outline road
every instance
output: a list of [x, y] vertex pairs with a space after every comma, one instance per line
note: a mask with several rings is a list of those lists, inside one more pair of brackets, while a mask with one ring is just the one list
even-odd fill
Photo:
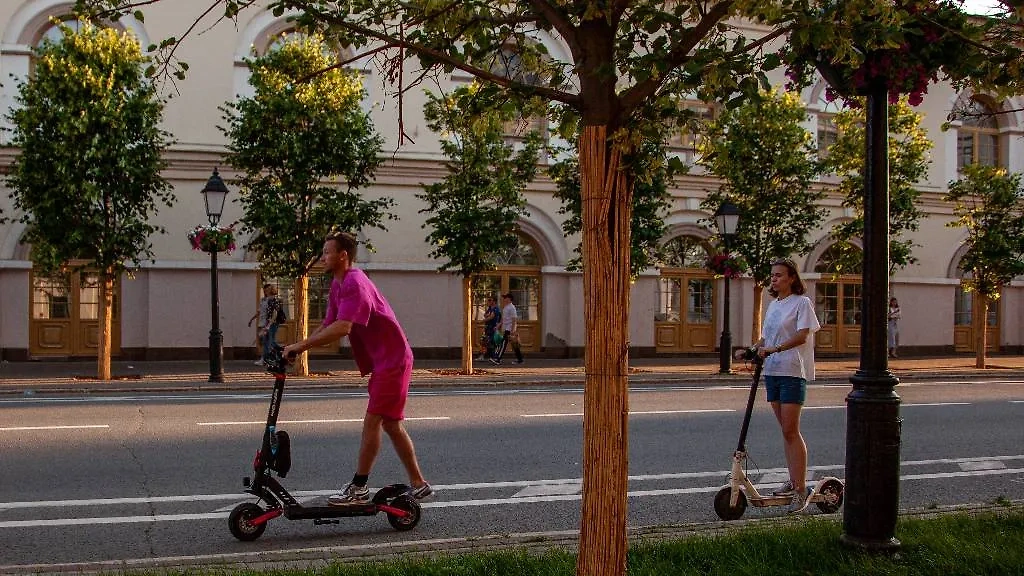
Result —
[[[425, 504], [423, 522], [412, 532], [394, 533], [383, 516], [345, 519], [337, 526], [313, 526], [310, 522], [275, 519], [256, 543], [237, 542], [227, 531], [227, 513], [237, 504], [251, 499], [241, 487], [260, 439], [268, 401], [266, 393], [3, 398], [0, 407], [0, 573], [11, 566], [223, 554], [527, 532], [571, 530], [578, 528], [581, 484], [582, 390], [563, 388], [521, 390], [420, 389], [409, 399], [407, 424], [427, 475], [438, 495]], [[902, 400], [901, 508], [1024, 498], [1024, 381], [916, 381], [897, 387]], [[635, 387], [630, 396], [630, 525], [644, 525], [717, 520], [710, 503], [725, 481], [748, 392], [744, 386]], [[351, 478], [365, 399], [360, 391], [298, 391], [286, 392], [279, 425], [292, 435], [293, 467], [284, 484], [297, 495], [312, 502], [340, 489]], [[812, 385], [803, 419], [813, 477], [843, 474], [847, 384]], [[785, 477], [779, 428], [760, 397], [748, 437], [751, 476], [759, 483], [781, 482]], [[406, 479], [387, 442], [369, 483], [374, 487]], [[781, 509], [748, 509], [744, 517], [775, 516]]]

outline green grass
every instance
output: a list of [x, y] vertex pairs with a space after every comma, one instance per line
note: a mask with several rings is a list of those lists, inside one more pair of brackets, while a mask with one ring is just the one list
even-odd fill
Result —
[[[896, 534], [902, 545], [895, 553], [868, 553], [844, 546], [840, 541], [842, 527], [838, 518], [809, 518], [801, 522], [760, 523], [716, 535], [699, 535], [682, 539], [634, 542], [629, 551], [628, 576], [679, 576], [719, 574], [730, 576], [820, 575], [967, 576], [1024, 576], [1024, 509], [1018, 508], [996, 512], [947, 514], [929, 518], [901, 518]], [[524, 550], [404, 558], [382, 562], [340, 563], [309, 570], [287, 570], [193, 571], [189, 574], [278, 575], [377, 576], [574, 576], [574, 553], [562, 550], [533, 553]]]

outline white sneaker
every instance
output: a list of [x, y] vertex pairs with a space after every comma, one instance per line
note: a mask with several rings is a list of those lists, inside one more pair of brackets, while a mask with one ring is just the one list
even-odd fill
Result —
[[264, 363], [265, 362], [261, 359], [257, 359], [254, 363], [254, 365], [263, 365]]
[[365, 486], [356, 486], [350, 482], [341, 493], [329, 496], [328, 500], [328, 504], [332, 506], [342, 506], [352, 504], [360, 504], [368, 502], [370, 498], [369, 489]]
[[771, 493], [772, 496], [780, 497], [783, 496], [791, 496], [796, 493], [793, 485], [791, 480], [787, 480], [785, 483]]
[[808, 486], [804, 491], [795, 491], [789, 508], [788, 514], [797, 514], [804, 511], [809, 506], [809, 498], [812, 492]]

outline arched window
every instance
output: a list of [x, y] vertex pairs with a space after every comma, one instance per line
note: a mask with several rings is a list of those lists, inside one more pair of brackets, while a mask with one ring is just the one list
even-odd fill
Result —
[[534, 245], [531, 239], [521, 235], [517, 235], [515, 243], [509, 246], [497, 256], [497, 262], [499, 266], [541, 266], [541, 261], [538, 255], [539, 251]]
[[862, 252], [859, 247], [849, 243], [842, 243], [838, 242], [829, 246], [819, 257], [813, 271], [823, 274], [832, 275], [862, 275], [863, 267]]
[[977, 164], [987, 166], [998, 166], [1000, 162], [999, 131], [995, 105], [985, 99], [977, 97], [972, 98], [957, 105], [953, 114], [963, 122], [957, 131], [957, 164], [958, 170], [968, 165]]
[[[536, 56], [539, 65], [528, 65], [524, 58], [523, 51], [516, 42], [506, 42], [499, 53], [495, 54], [488, 64], [488, 68], [491, 73], [514, 81], [532, 86], [543, 86], [547, 84], [550, 74], [545, 71], [545, 64], [549, 59], [542, 53], [537, 55], [534, 49], [539, 45], [535, 42], [530, 43], [531, 57]], [[508, 142], [513, 145], [523, 142], [528, 134], [537, 131], [546, 142], [548, 135], [548, 119], [545, 115], [522, 114], [505, 123], [504, 131]], [[544, 153], [540, 152], [540, 159], [544, 159]]]
[[839, 134], [834, 118], [836, 113], [842, 110], [842, 105], [841, 100], [837, 99], [828, 100], [825, 89], [820, 91], [817, 104], [818, 104], [816, 136], [819, 157], [823, 158], [827, 156], [829, 148], [837, 142]]
[[692, 119], [683, 127], [674, 133], [668, 140], [668, 146], [671, 152], [681, 155], [687, 162], [692, 163], [695, 159], [704, 134], [707, 132], [707, 128], [716, 118], [718, 111], [714, 104], [695, 100], [685, 100], [680, 103], [680, 107], [692, 113]]
[[664, 259], [664, 267], [679, 268], [705, 268], [710, 249], [709, 244], [704, 240], [695, 236], [682, 235], [674, 237], [665, 243], [663, 247]]
[[35, 47], [40, 47], [45, 43], [59, 44], [63, 41], [65, 33], [59, 24], [66, 26], [74, 32], [80, 32], [83, 25], [82, 22], [70, 16], [61, 19], [61, 24], [50, 23], [47, 27], [40, 31], [38, 40], [34, 44]]

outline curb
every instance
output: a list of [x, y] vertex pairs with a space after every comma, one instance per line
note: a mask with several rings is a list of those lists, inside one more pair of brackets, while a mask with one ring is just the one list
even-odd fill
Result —
[[[79, 563], [0, 566], [0, 574], [11, 575], [124, 574], [146, 570], [167, 569], [188, 572], [194, 570], [221, 572], [248, 571], [315, 570], [339, 563], [381, 562], [404, 558], [491, 552], [514, 549], [537, 553], [553, 549], [577, 550], [579, 532], [575, 530], [502, 534], [458, 538], [427, 539], [396, 543], [383, 543], [206, 555], [88, 562]], [[749, 528], [791, 526], [808, 520], [836, 522], [837, 514], [798, 517], [786, 516], [743, 520], [632, 527], [626, 530], [631, 545], [701, 536], [714, 536]], [[1024, 501], [1012, 501], [1007, 504], [969, 504], [904, 510], [899, 513], [899, 518], [931, 518], [951, 514], [1009, 513], [1024, 510]]]

